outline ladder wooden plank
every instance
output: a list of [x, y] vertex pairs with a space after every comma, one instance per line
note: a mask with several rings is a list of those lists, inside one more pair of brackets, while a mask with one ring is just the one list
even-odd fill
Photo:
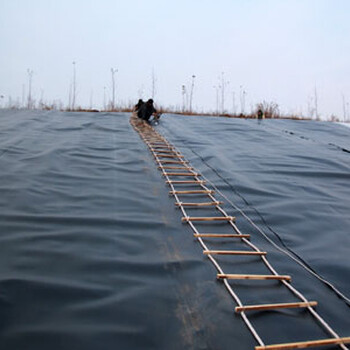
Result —
[[225, 234], [207, 233], [202, 233], [198, 234], [194, 234], [194, 237], [211, 238], [250, 238], [250, 234]]
[[252, 311], [269, 310], [287, 308], [303, 308], [317, 306], [318, 302], [316, 301], [311, 301], [309, 302], [305, 302], [285, 303], [267, 304], [253, 305], [239, 306], [235, 307], [235, 312], [239, 313], [240, 312]]
[[178, 173], [170, 172], [172, 173], [164, 172], [163, 171], [164, 176], [193, 176], [195, 177], [200, 175], [196, 173]]
[[193, 168], [191, 167], [187, 167], [171, 166], [159, 166], [158, 169], [171, 169], [186, 170], [193, 170]]
[[158, 144], [165, 145], [171, 145], [168, 142], [163, 139], [153, 139], [155, 140], [147, 139], [143, 139], [144, 141], [148, 143], [152, 143], [158, 145]]
[[161, 158], [170, 158], [168, 159], [175, 158], [180, 158], [180, 159], [184, 157], [182, 155], [178, 155], [174, 154], [175, 155], [163, 154], [157, 154], [156, 157]]
[[243, 280], [241, 279], [250, 280], [284, 280], [291, 281], [291, 277], [287, 275], [259, 275], [241, 274], [217, 274], [217, 278], [220, 279], [230, 279]]
[[162, 144], [158, 143], [159, 144], [154, 144], [146, 143], [149, 149], [151, 149], [155, 147], [155, 146], [166, 147], [168, 146], [166, 144]]
[[215, 192], [216, 191], [210, 190], [176, 190], [174, 191], [169, 191], [169, 194], [211, 194]]
[[159, 149], [151, 147], [149, 147], [152, 153], [157, 154], [157, 155], [160, 154], [181, 154], [175, 150], [167, 149], [167, 150], [163, 148], [164, 149]]
[[168, 160], [163, 161], [163, 160], [157, 163], [162, 164], [187, 164], [188, 162], [184, 160], [174, 161], [173, 159], [172, 161]]
[[149, 142], [146, 142], [146, 144], [153, 147], [158, 146], [167, 147], [168, 145], [167, 143], [163, 142], [151, 142], [153, 143]]
[[154, 146], [150, 148], [153, 148], [151, 149], [157, 150], [172, 151], [176, 150], [173, 147], [169, 146]]
[[203, 254], [208, 255], [254, 255], [254, 256], [258, 255], [259, 256], [268, 254], [266, 252], [256, 251], [239, 251], [213, 250], [205, 250], [204, 249]]
[[162, 150], [156, 149], [155, 149], [152, 151], [156, 153], [157, 152], [165, 154], [175, 154], [173, 153], [177, 154], [177, 152], [173, 150], [166, 150], [160, 149]]
[[331, 338], [327, 339], [315, 340], [299, 342], [290, 343], [278, 344], [261, 346], [257, 346], [256, 345], [255, 350], [280, 350], [299, 349], [303, 349], [313, 347], [325, 346], [329, 345], [338, 344], [345, 344], [350, 343], [350, 337], [343, 337], [341, 338]]
[[184, 157], [180, 154], [176, 152], [172, 152], [166, 153], [160, 152], [158, 153], [154, 151], [153, 153], [158, 157], [161, 156], [172, 156], [182, 158]]
[[213, 202], [207, 202], [195, 203], [185, 202], [175, 203], [176, 206], [196, 207], [211, 206], [216, 206], [224, 203], [219, 201], [215, 201]]
[[157, 143], [160, 142], [164, 143], [162, 142], [167, 143], [161, 138], [156, 137], [154, 138], [150, 138], [146, 137], [148, 138], [141, 138], [146, 142], [153, 143], [153, 142]]
[[235, 219], [235, 217], [229, 216], [227, 217], [183, 217], [182, 220], [183, 222], [194, 221], [234, 221]]
[[204, 180], [167, 180], [166, 183], [169, 184], [203, 184], [207, 182]]

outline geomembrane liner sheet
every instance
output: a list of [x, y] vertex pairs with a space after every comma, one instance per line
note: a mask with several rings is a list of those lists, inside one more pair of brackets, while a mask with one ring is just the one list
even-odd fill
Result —
[[[181, 214], [174, 206], [174, 201], [149, 151], [129, 123], [130, 114], [114, 113], [83, 113], [1, 110], [0, 118], [0, 349], [7, 349], [227, 349], [252, 349], [256, 344], [240, 317], [234, 313], [235, 304], [216, 277], [216, 272], [193, 237], [190, 229], [181, 222]], [[175, 145], [196, 168], [217, 187], [228, 200], [237, 205], [277, 244], [283, 244], [318, 274], [330, 282], [346, 296], [350, 296], [349, 275], [349, 169], [349, 129], [339, 125], [326, 123], [265, 120], [260, 123], [254, 120], [184, 117], [164, 115], [156, 129]], [[294, 286], [310, 299], [319, 301], [318, 311], [341, 336], [349, 336], [349, 307], [336, 293], [287, 256], [276, 249], [224, 198], [224, 209], [237, 217], [237, 224], [243, 232], [252, 234], [252, 242], [269, 253], [269, 259], [280, 273], [292, 275]], [[301, 328], [298, 321], [307, 317], [303, 312], [278, 311], [253, 314], [252, 321], [266, 342], [304, 340], [328, 337], [311, 324]], [[253, 288], [248, 283], [238, 283], [234, 286], [246, 303], [257, 303], [258, 298], [266, 298], [276, 291], [276, 285], [263, 284]], [[254, 265], [227, 261], [225, 266], [238, 273]], [[278, 322], [279, 313], [288, 318], [291, 326]]]

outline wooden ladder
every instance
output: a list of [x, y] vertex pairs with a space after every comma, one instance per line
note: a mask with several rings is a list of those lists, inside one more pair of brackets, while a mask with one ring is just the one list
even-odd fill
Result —
[[[249, 329], [258, 343], [254, 350], [276, 350], [299, 349], [332, 345], [336, 345], [345, 350], [349, 350], [345, 344], [350, 343], [350, 337], [340, 337], [323, 319], [314, 309], [317, 305], [317, 301], [309, 301], [291, 285], [291, 276], [278, 274], [267, 259], [267, 252], [259, 250], [250, 240], [250, 234], [242, 234], [235, 223], [235, 217], [228, 215], [222, 207], [223, 203], [214, 197], [214, 191], [206, 186], [206, 181], [201, 178], [201, 174], [194, 169], [180, 152], [151, 126], [133, 115], [130, 120], [131, 124], [149, 148], [157, 164], [158, 168], [166, 179], [165, 183], [170, 186], [170, 193], [175, 199], [175, 206], [180, 209], [183, 215], [182, 222], [188, 224], [193, 231], [193, 235], [199, 242], [203, 248], [203, 254], [207, 255], [218, 271], [216, 278], [223, 281], [225, 286], [237, 304], [235, 312], [240, 314]], [[289, 343], [266, 345], [261, 338], [246, 315], [247, 312], [261, 312], [266, 310], [302, 308], [310, 312], [314, 318], [325, 330], [331, 338]], [[230, 280], [247, 280], [251, 281], [274, 280], [282, 284], [301, 301], [295, 302], [269, 304], [243, 305], [240, 299], [229, 283]], [[225, 273], [214, 256], [216, 255], [237, 256], [254, 256], [261, 260], [272, 274], [261, 275]], [[209, 249], [203, 239], [237, 239], [250, 250], [217, 250]], [[231, 233], [201, 233], [195, 225], [198, 221], [202, 225], [206, 223], [225, 223], [231, 229]], [[219, 212], [221, 216], [189, 216], [184, 208], [212, 209], [215, 213]], [[188, 197], [193, 195], [205, 197], [204, 201], [196, 202], [191, 202], [180, 199], [180, 197]], [[184, 186], [191, 186], [190, 190], [183, 190]], [[181, 185], [181, 189], [175, 188]]]

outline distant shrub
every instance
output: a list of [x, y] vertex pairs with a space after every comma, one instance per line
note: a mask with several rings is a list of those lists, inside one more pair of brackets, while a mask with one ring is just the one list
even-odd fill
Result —
[[274, 102], [270, 102], [264, 101], [262, 102], [257, 104], [256, 107], [256, 113], [260, 110], [262, 111], [266, 119], [267, 118], [275, 118], [279, 117], [280, 113], [278, 104]]
[[332, 115], [331, 114], [330, 121], [334, 122], [338, 122], [341, 120], [339, 118], [334, 115]]

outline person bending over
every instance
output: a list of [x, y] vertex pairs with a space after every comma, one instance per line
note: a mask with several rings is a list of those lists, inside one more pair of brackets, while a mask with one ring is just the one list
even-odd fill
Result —
[[137, 112], [145, 102], [141, 99], [139, 99], [137, 104], [136, 104], [134, 108], [135, 112]]
[[145, 121], [149, 122], [149, 120], [152, 115], [152, 114], [157, 113], [156, 109], [154, 108], [153, 101], [152, 99], [149, 99], [146, 103], [142, 104], [138, 111], [138, 117]]

